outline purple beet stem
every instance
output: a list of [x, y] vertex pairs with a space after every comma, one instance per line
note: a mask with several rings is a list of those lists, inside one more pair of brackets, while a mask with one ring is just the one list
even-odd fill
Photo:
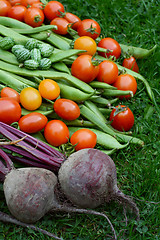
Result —
[[[37, 163], [34, 165], [35, 161], [40, 163], [38, 164], [46, 165], [53, 168], [58, 168], [62, 165], [61, 164], [65, 159], [65, 155], [56, 150], [39, 140], [19, 130], [4, 123], [0, 122], [0, 133], [4, 136], [8, 138], [9, 140], [14, 141], [18, 140], [21, 138], [25, 137], [25, 139], [19, 142], [16, 146], [12, 145], [3, 145], [3, 148], [6, 148], [12, 151], [20, 154], [23, 155], [28, 158], [29, 158], [27, 162], [25, 164], [29, 164], [29, 159], [33, 166], [38, 166]], [[25, 163], [25, 159], [21, 161], [21, 162]]]

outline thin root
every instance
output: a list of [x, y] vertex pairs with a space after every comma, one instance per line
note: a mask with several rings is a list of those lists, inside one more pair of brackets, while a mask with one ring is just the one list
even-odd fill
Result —
[[93, 210], [85, 209], [80, 209], [72, 207], [66, 206], [62, 206], [64, 205], [60, 206], [59, 206], [51, 209], [50, 212], [61, 211], [61, 212], [74, 213], [80, 213], [84, 214], [82, 213], [88, 214], [100, 216], [102, 216], [107, 219], [108, 222], [110, 226], [114, 236], [113, 240], [117, 240], [117, 238], [115, 230], [109, 218], [103, 213], [98, 212]]
[[24, 223], [9, 215], [0, 211], [0, 221], [4, 222], [11, 223], [24, 227], [32, 229], [36, 231], [38, 231], [42, 233], [43, 233], [43, 234], [58, 240], [62, 240], [62, 238], [60, 238], [53, 234], [47, 231], [37, 227], [35, 225], [29, 224]]

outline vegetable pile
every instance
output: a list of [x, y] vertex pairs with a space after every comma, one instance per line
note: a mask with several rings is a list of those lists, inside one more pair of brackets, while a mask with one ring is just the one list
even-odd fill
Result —
[[[139, 209], [130, 197], [122, 193], [117, 186], [116, 168], [113, 160], [109, 156], [131, 144], [135, 144], [142, 148], [145, 143], [139, 138], [134, 137], [131, 131], [134, 124], [134, 114], [127, 104], [128, 100], [135, 97], [137, 90], [137, 80], [142, 81], [151, 101], [156, 105], [155, 98], [148, 82], [139, 72], [139, 68], [136, 59], [147, 57], [155, 51], [156, 45], [150, 50], [121, 44], [111, 37], [102, 37], [100, 24], [92, 19], [81, 19], [77, 16], [69, 12], [65, 12], [63, 4], [57, 1], [21, 0], [0, 0], [0, 138], [0, 179], [3, 183], [3, 189], [8, 209], [15, 218], [0, 212], [0, 220], [6, 222], [12, 222], [41, 232], [56, 239], [60, 238], [42, 229], [36, 228], [32, 223], [36, 222], [49, 212], [53, 213], [57, 211], [72, 212], [91, 214], [105, 217], [111, 228], [114, 238], [117, 239], [116, 231], [108, 218], [105, 214], [85, 208], [95, 208], [111, 200], [115, 200], [121, 202], [123, 206], [128, 208], [135, 214], [137, 222], [139, 218]], [[123, 59], [122, 64], [118, 63], [121, 56]]]

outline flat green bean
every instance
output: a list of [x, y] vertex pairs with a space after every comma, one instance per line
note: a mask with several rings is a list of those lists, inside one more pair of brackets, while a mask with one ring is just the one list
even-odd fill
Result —
[[131, 91], [120, 90], [116, 89], [117, 90], [113, 89], [104, 89], [103, 93], [102, 91], [102, 96], [110, 97], [115, 96], [122, 96], [125, 95], [123, 96], [127, 95], [131, 95], [129, 96], [133, 97], [133, 92]]
[[38, 33], [48, 30], [57, 29], [57, 26], [53, 25], [42, 25], [44, 26], [40, 26], [35, 28], [26, 29], [25, 27], [24, 29], [20, 28], [14, 28], [14, 32], [15, 31], [21, 34], [28, 35], [36, 33]]
[[74, 55], [79, 55], [77, 54], [85, 52], [85, 50], [71, 49], [67, 50], [63, 50], [57, 53], [55, 53], [53, 52], [50, 57], [49, 57], [52, 63], [56, 62], [61, 61], [64, 59], [68, 58]]
[[13, 73], [7, 71], [7, 73], [11, 75], [11, 76], [15, 78], [19, 81], [24, 84], [26, 84], [31, 87], [38, 88], [38, 84], [26, 78], [23, 78], [23, 77]]
[[91, 94], [81, 91], [81, 90], [71, 86], [63, 84], [58, 81], [57, 82], [60, 88], [60, 94], [62, 98], [66, 98], [77, 102], [82, 102], [90, 98], [94, 93], [89, 93]]
[[30, 37], [40, 41], [43, 41], [48, 40], [46, 39], [50, 36], [50, 32], [48, 31], [43, 31], [43, 32], [31, 34], [28, 36]]
[[33, 71], [24, 68], [20, 68], [17, 66], [4, 62], [0, 60], [0, 69], [14, 73], [18, 75], [25, 76], [34, 77], [32, 76], [39, 77], [50, 78], [55, 80], [55, 81], [59, 79], [63, 79], [67, 81], [73, 85], [74, 86], [83, 91], [87, 93], [94, 93], [94, 89], [92, 89], [92, 87], [87, 84], [88, 83], [83, 82], [75, 77], [70, 75], [66, 73], [62, 73], [57, 71], [47, 70], [31, 70]]
[[93, 123], [100, 129], [104, 132], [105, 132], [111, 135], [111, 136], [115, 136], [115, 132], [110, 128], [103, 122], [94, 114], [94, 112], [84, 105], [80, 105], [80, 112], [83, 117], [85, 117], [85, 118]]
[[32, 29], [32, 27], [25, 23], [12, 18], [1, 16], [0, 17], [0, 24], [4, 26], [12, 28], [16, 28], [21, 29], [19, 28], [26, 29]]
[[52, 45], [62, 50], [66, 50], [70, 49], [70, 44], [60, 36], [59, 35], [52, 32], [49, 37], [48, 37], [46, 41]]
[[1, 70], [0, 71], [0, 82], [6, 85], [7, 86], [12, 88], [19, 92], [24, 88], [29, 87], [29, 85], [23, 83], [18, 80], [10, 75], [10, 74], [5, 71]]
[[96, 105], [96, 104], [89, 100], [86, 100], [84, 103], [84, 105], [88, 107], [89, 109], [93, 111], [96, 116], [97, 114], [97, 117], [101, 119], [101, 122], [102, 120], [105, 124], [106, 122], [106, 118], [105, 117]]
[[93, 95], [93, 96], [90, 97], [90, 100], [95, 103], [100, 105], [101, 106], [112, 106], [110, 105], [118, 101], [118, 98], [111, 99], [109, 100], [105, 98], [98, 96]]
[[96, 88], [101, 89], [117, 89], [117, 88], [111, 85], [104, 82], [94, 81], [93, 81], [89, 83], [90, 87], [91, 85], [92, 87], [98, 89]]
[[[53, 112], [53, 108], [52, 110], [45, 111], [38, 109], [36, 110], [34, 110], [34, 112], [37, 112], [42, 114], [46, 116], [47, 116]], [[21, 113], [23, 116], [33, 112], [33, 111], [25, 110], [27, 109], [21, 108], [22, 112], [21, 110]]]
[[56, 70], [61, 71], [59, 72], [64, 72], [70, 74], [71, 74], [71, 72], [67, 65], [63, 62], [61, 61], [57, 62], [56, 62], [52, 64], [52, 67]]
[[19, 63], [15, 55], [8, 51], [9, 50], [4, 50], [0, 48], [0, 59], [6, 62], [11, 63], [15, 65], [19, 65]]
[[6, 27], [2, 25], [0, 25], [0, 34], [4, 36], [8, 36], [10, 37], [11, 35], [14, 40], [16, 44], [25, 44], [29, 39], [29, 38], [16, 32], [11, 28]]
[[156, 45], [152, 48], [148, 50], [148, 49], [141, 48], [132, 46], [128, 46], [123, 44], [120, 44], [121, 49], [123, 53], [128, 55], [128, 54], [133, 56], [138, 59], [144, 58], [147, 57], [153, 53], [157, 47], [157, 45]]
[[99, 107], [99, 109], [105, 117], [109, 117], [111, 112], [112, 112], [112, 109], [105, 108]]

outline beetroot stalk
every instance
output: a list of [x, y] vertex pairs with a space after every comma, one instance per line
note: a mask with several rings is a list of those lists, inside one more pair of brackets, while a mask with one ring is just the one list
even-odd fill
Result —
[[52, 153], [55, 156], [62, 158], [65, 156], [60, 152], [52, 147], [51, 147], [47, 144], [39, 140], [38, 140], [30, 135], [21, 131], [22, 130], [16, 129], [13, 127], [4, 123], [0, 122], [0, 126], [1, 126], [6, 129], [11, 133], [12, 133], [16, 136], [20, 138], [21, 138], [25, 137], [25, 141], [31, 144], [32, 146], [32, 143], [34, 147], [37, 146], [37, 142], [38, 144], [38, 149], [39, 149], [46, 153], [47, 154], [51, 155]]
[[[11, 144], [11, 145], [6, 144], [5, 146], [3, 142], [0, 143], [0, 145], [4, 148], [6, 148], [12, 151], [20, 154], [23, 156], [29, 158], [27, 159], [32, 159], [32, 166], [34, 166], [34, 162], [38, 162], [38, 163], [46, 165], [50, 168], [54, 169], [54, 171], [58, 171], [58, 170], [61, 165], [61, 164], [65, 159], [65, 155], [64, 155], [57, 150], [56, 150], [39, 140], [27, 134], [4, 123], [0, 122], [0, 133], [5, 137], [11, 141], [16, 142], [17, 142], [16, 145]], [[25, 163], [25, 157], [22, 162]], [[37, 166], [37, 163], [35, 163], [35, 166]], [[23, 139], [20, 141], [18, 140]]]

